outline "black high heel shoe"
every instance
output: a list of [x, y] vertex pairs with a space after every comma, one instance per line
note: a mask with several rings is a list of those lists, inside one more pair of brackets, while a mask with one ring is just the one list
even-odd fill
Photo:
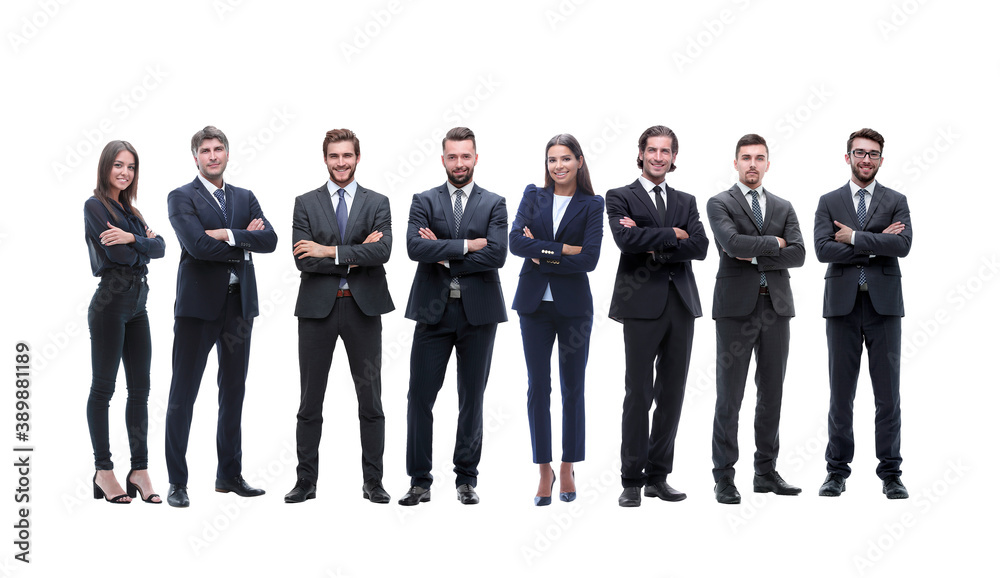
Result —
[[153, 498], [159, 498], [160, 496], [155, 493], [151, 493], [148, 497], [144, 496], [141, 488], [135, 483], [131, 482], [130, 477], [135, 470], [134, 469], [130, 469], [126, 477], [126, 487], [127, 493], [130, 498], [136, 498], [137, 492], [143, 502], [147, 503], [158, 504], [163, 502], [161, 501], [153, 501]]
[[[575, 500], [577, 496], [576, 490], [572, 492], [561, 492], [559, 497], [561, 501], [566, 502], [571, 502]], [[571, 470], [571, 475], [575, 484], [575, 470]]]
[[551, 492], [556, 480], [556, 476], [554, 470], [550, 465], [550, 469], [552, 472], [552, 482], [550, 488], [550, 496], [534, 496], [534, 502], [535, 506], [546, 506], [551, 504]]
[[96, 471], [93, 479], [94, 499], [99, 499], [103, 498], [108, 502], [118, 504], [127, 504], [131, 502], [125, 498], [127, 498], [126, 494], [123, 494], [109, 498], [104, 491], [97, 483], [96, 480], [98, 473]]

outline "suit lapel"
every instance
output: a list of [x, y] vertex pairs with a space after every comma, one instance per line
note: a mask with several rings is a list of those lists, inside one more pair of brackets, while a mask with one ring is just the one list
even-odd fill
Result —
[[452, 239], [456, 237], [455, 233], [454, 212], [454, 206], [452, 205], [450, 193], [447, 184], [447, 183], [438, 188], [438, 194], [434, 196], [435, 202], [439, 205], [438, 209], [446, 216], [446, 220], [449, 225], [446, 238]]
[[845, 205], [847, 212], [851, 218], [851, 222], [855, 230], [861, 229], [857, 216], [857, 208], [853, 201], [853, 196], [849, 185], [844, 185], [840, 190], [840, 196]]
[[875, 181], [875, 186], [872, 192], [870, 204], [867, 208], [867, 212], [866, 221], [862, 229], [866, 230], [869, 224], [872, 220], [870, 217], [874, 215], [877, 207], [884, 195], [885, 187]]
[[470, 221], [482, 197], [480, 189], [477, 185], [474, 185], [467, 201], [466, 205], [463, 209], [463, 215], [462, 222], [459, 228], [459, 238], [464, 238]]
[[542, 225], [537, 238], [541, 239], [554, 239], [554, 235], [553, 230], [554, 226], [553, 217], [554, 193], [546, 187], [539, 190], [536, 201], [537, 221]]
[[765, 213], [763, 216], [763, 225], [761, 229], [761, 234], [763, 234], [768, 228], [776, 207], [775, 198], [768, 192], [762, 188], [765, 195], [767, 195], [767, 199]]
[[352, 202], [351, 208], [348, 214], [348, 219], [345, 234], [343, 238], [346, 241], [353, 233], [359, 219], [358, 215], [361, 211], [367, 199], [367, 190], [358, 185], [356, 189], [354, 198]]
[[738, 185], [734, 185], [729, 191], [730, 195], [744, 211], [754, 225], [756, 225], [756, 219], [753, 213], [751, 205], [747, 201], [745, 196], [742, 192], [742, 190]]
[[329, 191], [328, 187], [325, 183], [314, 191], [316, 201], [319, 206], [320, 212], [326, 220], [326, 227], [333, 231], [335, 240], [340, 241], [340, 232], [337, 224], [335, 212], [333, 204], [333, 199]]
[[220, 219], [224, 227], [228, 227], [225, 215], [214, 196], [214, 192], [207, 192], [200, 179], [201, 178], [195, 177], [193, 184], [196, 190], [203, 199], [215, 212]]
[[670, 187], [664, 182], [663, 186], [666, 193], [666, 211], [665, 222], [660, 225], [665, 228], [673, 226], [673, 223], [678, 222], [675, 220], [678, 210], [679, 198], [676, 191]]
[[567, 207], [561, 220], [556, 234], [551, 238], [555, 239], [564, 231], [568, 223], [569, 223], [578, 215], [585, 205], [584, 195], [578, 189], [574, 194]]
[[654, 222], [659, 222], [659, 216], [648, 192], [647, 193], [638, 179], [630, 185], [630, 189], [644, 207], [646, 208], [647, 212]]

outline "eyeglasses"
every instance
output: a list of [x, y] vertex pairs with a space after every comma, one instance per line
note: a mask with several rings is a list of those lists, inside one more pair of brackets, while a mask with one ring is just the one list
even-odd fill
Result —
[[851, 151], [854, 157], [859, 159], [863, 159], [867, 155], [870, 159], [874, 160], [878, 160], [881, 155], [880, 151], [875, 150], [871, 151], [865, 151], [861, 149], [856, 149]]

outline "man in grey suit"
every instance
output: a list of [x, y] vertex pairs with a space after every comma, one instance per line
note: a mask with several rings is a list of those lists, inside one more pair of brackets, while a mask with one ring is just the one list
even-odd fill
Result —
[[734, 165], [739, 174], [739, 183], [708, 200], [707, 215], [721, 259], [714, 293], [713, 314], [717, 331], [717, 393], [712, 446], [716, 499], [722, 504], [740, 504], [741, 497], [734, 483], [735, 465], [739, 454], [737, 440], [738, 422], [751, 355], [756, 353], [756, 373], [757, 399], [755, 419], [754, 491], [790, 495], [799, 494], [801, 489], [787, 484], [776, 470], [779, 442], [778, 429], [783, 385], [790, 339], [789, 322], [794, 312], [788, 269], [804, 265], [805, 249], [797, 218], [791, 204], [763, 188], [762, 180], [769, 167], [768, 148], [764, 137], [749, 133], [738, 140]]
[[390, 498], [382, 486], [382, 464], [385, 430], [381, 398], [381, 315], [394, 309], [387, 285], [384, 265], [389, 259], [392, 244], [390, 206], [387, 197], [358, 185], [353, 176], [360, 158], [360, 144], [355, 134], [346, 128], [328, 131], [323, 143], [324, 158], [329, 174], [329, 180], [317, 189], [296, 198], [293, 216], [293, 253], [301, 279], [295, 311], [298, 320], [301, 397], [296, 430], [298, 464], [296, 485], [285, 497], [286, 502], [295, 503], [314, 498], [318, 471], [318, 453], [322, 424], [322, 408], [337, 337], [343, 340], [358, 400], [362, 451], [363, 497], [375, 503], [388, 503]]
[[853, 405], [860, 368], [862, 345], [868, 350], [869, 368], [876, 406], [875, 422], [876, 454], [880, 462], [875, 471], [883, 483], [883, 493], [890, 499], [908, 498], [908, 493], [900, 478], [900, 390], [901, 318], [904, 314], [899, 259], [909, 254], [912, 238], [908, 205], [905, 196], [876, 182], [875, 177], [882, 163], [883, 137], [876, 131], [866, 128], [850, 134], [845, 160], [851, 167], [851, 180], [845, 185], [821, 197], [815, 218], [814, 234], [817, 257], [829, 265], [826, 274], [823, 315], [827, 320], [827, 336], [829, 355], [830, 403], [828, 418], [827, 476], [819, 491], [821, 496], [838, 496], [845, 491], [854, 452], [853, 425]]

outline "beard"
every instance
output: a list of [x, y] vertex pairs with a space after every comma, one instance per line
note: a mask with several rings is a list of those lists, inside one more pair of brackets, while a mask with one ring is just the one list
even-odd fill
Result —
[[474, 172], [472, 168], [469, 168], [467, 172], [460, 177], [455, 175], [452, 171], [446, 171], [448, 175], [449, 180], [455, 185], [460, 188], [472, 180], [473, 174]]
[[873, 166], [871, 174], [869, 178], [865, 178], [861, 173], [861, 170], [859, 166], [852, 163], [851, 166], [851, 170], [853, 175], [857, 181], [862, 183], [874, 181], [876, 175], [878, 171], [879, 167]]

